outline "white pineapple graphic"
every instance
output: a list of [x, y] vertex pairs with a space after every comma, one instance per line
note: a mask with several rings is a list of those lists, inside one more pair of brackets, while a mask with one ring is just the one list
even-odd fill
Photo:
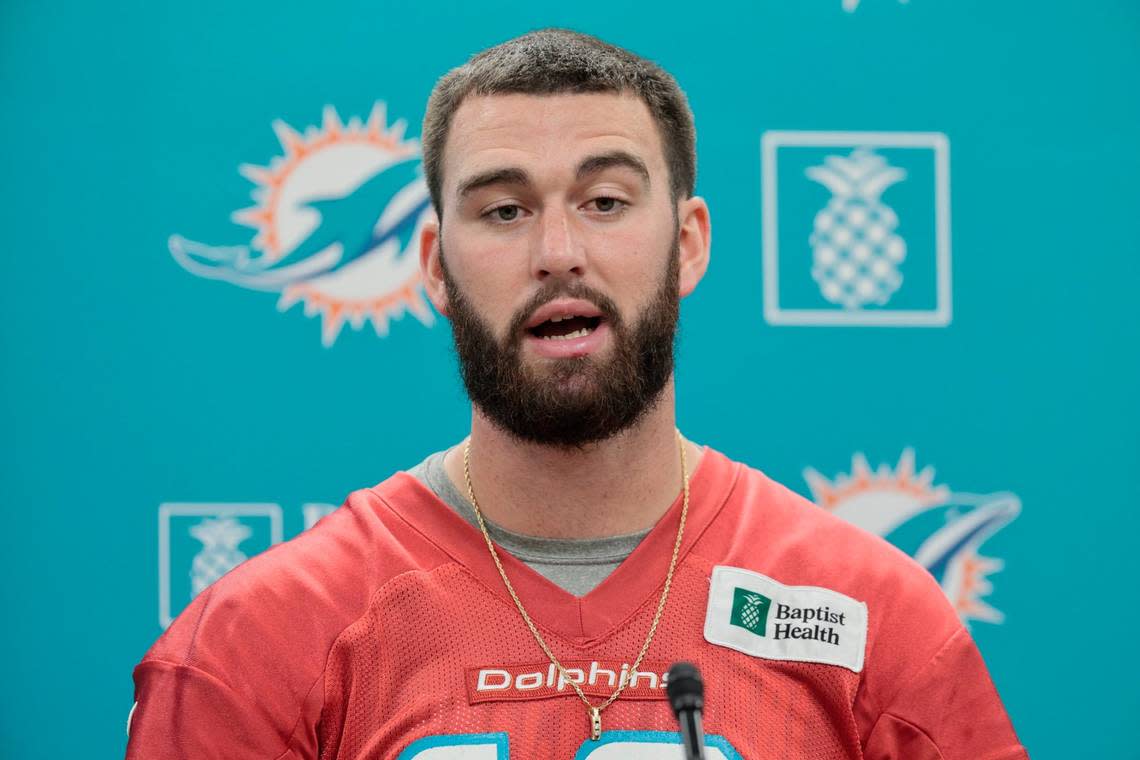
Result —
[[740, 611], [740, 620], [749, 630], [754, 631], [758, 628], [760, 621], [760, 611], [763, 604], [766, 600], [758, 595], [749, 594], [744, 596], [745, 603]]
[[808, 168], [805, 173], [811, 179], [824, 185], [833, 195], [828, 205], [817, 213], [814, 219], [814, 228], [809, 240], [813, 253], [812, 276], [826, 299], [847, 309], [858, 309], [868, 304], [885, 305], [902, 284], [903, 277], [898, 267], [906, 257], [906, 242], [895, 232], [899, 219], [892, 209], [881, 202], [880, 197], [886, 188], [906, 178], [905, 170], [890, 166], [883, 157], [866, 148], [858, 148], [848, 156], [826, 156], [823, 165]]
[[247, 556], [238, 549], [238, 545], [253, 533], [250, 528], [231, 517], [224, 517], [216, 519], [206, 519], [188, 529], [191, 535], [202, 543], [203, 547], [193, 558], [191, 570], [192, 595], [195, 596], [219, 578], [245, 560]]

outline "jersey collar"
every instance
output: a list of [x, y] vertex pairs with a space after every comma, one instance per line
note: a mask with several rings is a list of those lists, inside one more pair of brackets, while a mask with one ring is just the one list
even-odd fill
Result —
[[[608, 635], [648, 603], [654, 603], [664, 581], [680, 517], [682, 501], [681, 494], [645, 538], [611, 575], [584, 597], [576, 597], [551, 582], [508, 553], [499, 549], [504, 568], [529, 614], [538, 625], [582, 647]], [[402, 471], [373, 489], [384, 505], [461, 565], [509, 607], [515, 607], [493, 563], [481, 533], [441, 500], [415, 477]], [[740, 474], [740, 465], [707, 446], [690, 480], [690, 506], [678, 566], [687, 554], [725, 504]]]

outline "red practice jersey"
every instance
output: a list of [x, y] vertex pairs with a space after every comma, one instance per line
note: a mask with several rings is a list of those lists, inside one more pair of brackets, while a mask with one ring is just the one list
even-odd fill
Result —
[[[587, 708], [539, 648], [506, 591], [480, 533], [407, 472], [350, 496], [345, 505], [294, 539], [247, 561], [196, 597], [134, 670], [137, 704], [130, 729], [127, 760], [231, 759], [454, 760], [675, 760], [680, 754], [678, 728], [666, 698], [663, 675], [673, 661], [693, 661], [704, 674], [706, 754], [710, 760], [826, 760], [830, 758], [1001, 760], [1025, 757], [976, 647], [933, 578], [891, 545], [832, 516], [755, 471], [707, 448], [691, 480], [690, 511], [670, 596], [648, 656], [619, 700], [603, 711], [603, 737], [590, 741]], [[595, 704], [604, 701], [635, 658], [648, 632], [671, 556], [681, 509], [680, 497], [639, 546], [604, 582], [584, 597], [574, 597], [509, 555], [502, 556], [506, 572], [548, 644]]]

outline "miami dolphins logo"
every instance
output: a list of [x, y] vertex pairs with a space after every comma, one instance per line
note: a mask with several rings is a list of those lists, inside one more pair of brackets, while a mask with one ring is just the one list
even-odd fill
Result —
[[894, 470], [884, 464], [873, 472], [864, 455], [858, 453], [853, 457], [851, 474], [829, 480], [810, 467], [804, 470], [804, 476], [817, 504], [856, 525], [886, 539], [909, 554], [936, 578], [965, 623], [975, 620], [1001, 624], [1005, 615], [983, 600], [993, 589], [989, 576], [1003, 568], [1003, 561], [980, 555], [979, 550], [987, 540], [1017, 517], [1022, 504], [1016, 495], [1005, 492], [982, 495], [954, 492], [942, 485], [934, 485], [934, 469], [928, 466], [919, 472], [915, 471], [914, 451], [906, 448]]
[[322, 344], [332, 346], [345, 323], [358, 330], [369, 320], [379, 336], [387, 335], [390, 321], [409, 312], [427, 326], [435, 321], [424, 297], [418, 269], [418, 235], [431, 213], [429, 195], [420, 167], [418, 142], [402, 137], [407, 125], [401, 120], [388, 127], [383, 104], [376, 103], [365, 123], [355, 116], [344, 124], [332, 106], [324, 107], [322, 125], [298, 132], [280, 119], [272, 124], [284, 154], [274, 157], [267, 166], [242, 165], [238, 171], [257, 186], [252, 190], [253, 206], [233, 212], [231, 221], [257, 230], [248, 245], [211, 246], [176, 235], [169, 238], [169, 250], [179, 264], [193, 274], [251, 289], [279, 293], [278, 311], [284, 311], [301, 301], [306, 316], [322, 316]]

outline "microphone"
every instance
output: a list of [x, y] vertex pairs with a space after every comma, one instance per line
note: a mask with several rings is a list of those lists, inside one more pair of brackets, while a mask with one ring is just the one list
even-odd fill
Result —
[[704, 760], [704, 741], [701, 718], [703, 706], [703, 683], [698, 669], [692, 664], [685, 662], [677, 662], [668, 670], [666, 691], [673, 710], [678, 720], [683, 744], [685, 760]]

